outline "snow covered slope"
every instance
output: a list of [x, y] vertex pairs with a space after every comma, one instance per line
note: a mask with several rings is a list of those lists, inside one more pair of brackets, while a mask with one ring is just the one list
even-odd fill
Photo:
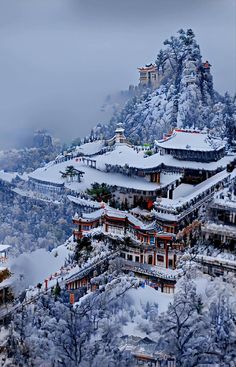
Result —
[[148, 142], [152, 142], [156, 139], [162, 138], [163, 134], [167, 132], [174, 127], [191, 127], [202, 129], [207, 128], [224, 137], [226, 135], [230, 140], [235, 139], [236, 133], [235, 122], [236, 116], [235, 105], [232, 98], [227, 94], [223, 97], [214, 90], [212, 77], [210, 69], [211, 65], [207, 62], [203, 62], [199, 46], [196, 41], [195, 36], [192, 30], [188, 29], [187, 31], [180, 30], [177, 35], [164, 42], [165, 49], [160, 51], [157, 57], [156, 63], [159, 70], [160, 74], [164, 75], [161, 86], [155, 90], [143, 89], [143, 95], [138, 94], [129, 100], [121, 112], [113, 116], [109, 124], [106, 126], [97, 125], [93, 130], [93, 136], [97, 136], [112, 137], [117, 122], [122, 122], [125, 129], [127, 138], [136, 144]]

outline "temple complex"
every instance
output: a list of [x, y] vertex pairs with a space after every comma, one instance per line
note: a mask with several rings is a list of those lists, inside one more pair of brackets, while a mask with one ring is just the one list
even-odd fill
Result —
[[[119, 239], [123, 245], [119, 248], [119, 256], [122, 261], [122, 269], [127, 272], [131, 271], [140, 278], [151, 283], [165, 292], [172, 292], [179, 274], [177, 267], [178, 261], [193, 234], [201, 230], [200, 213], [203, 207], [214, 199], [211, 205], [212, 214], [224, 222], [224, 226], [215, 226], [214, 235], [211, 223], [205, 222], [202, 231], [207, 240], [212, 238], [226, 241], [231, 247], [235, 240], [234, 231], [231, 227], [235, 225], [235, 213], [231, 203], [228, 208], [220, 209], [220, 202], [223, 190], [234, 182], [236, 176], [235, 163], [235, 154], [226, 152], [226, 142], [198, 130], [175, 129], [154, 144], [151, 155], [146, 154], [145, 148], [133, 146], [126, 139], [123, 124], [118, 124], [113, 138], [103, 143], [99, 141], [84, 144], [68, 162], [68, 158], [63, 161], [57, 161], [30, 174], [30, 182], [36, 186], [42, 183], [43, 187], [61, 188], [68, 193], [69, 200], [78, 205], [78, 214], [72, 219], [75, 226], [73, 233], [75, 242], [86, 236], [102, 235], [109, 239]], [[95, 202], [87, 199], [95, 182], [97, 188], [106, 186], [110, 196], [104, 204], [99, 196]], [[216, 197], [219, 192], [219, 197], [216, 205]]]

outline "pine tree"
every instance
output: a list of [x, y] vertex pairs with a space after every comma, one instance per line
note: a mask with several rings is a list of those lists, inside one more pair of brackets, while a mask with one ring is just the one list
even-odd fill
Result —
[[61, 288], [58, 282], [58, 280], [54, 289], [54, 293], [55, 299], [60, 296], [61, 292]]

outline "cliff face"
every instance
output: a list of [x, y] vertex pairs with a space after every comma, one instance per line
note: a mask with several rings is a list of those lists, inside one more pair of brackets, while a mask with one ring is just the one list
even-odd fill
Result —
[[157, 89], [153, 90], [142, 88], [143, 93], [135, 95], [126, 104], [122, 111], [114, 115], [108, 125], [97, 125], [93, 130], [93, 136], [97, 136], [112, 137], [117, 122], [122, 122], [126, 132], [126, 136], [135, 144], [151, 142], [155, 139], [161, 138], [164, 133], [175, 127], [209, 129], [215, 134], [226, 137], [230, 140], [235, 139], [235, 105], [232, 98], [227, 94], [224, 97], [219, 95], [214, 89], [212, 76], [210, 71], [211, 65], [207, 62], [203, 63], [199, 45], [197, 43], [193, 31], [190, 29], [186, 31], [180, 30], [177, 35], [164, 42], [164, 50], [160, 50], [155, 61], [161, 78], [161, 84]]

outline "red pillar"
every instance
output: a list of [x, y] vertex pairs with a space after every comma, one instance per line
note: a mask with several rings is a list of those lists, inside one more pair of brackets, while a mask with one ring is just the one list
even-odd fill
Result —
[[155, 266], [156, 264], [156, 253], [154, 250], [153, 255], [153, 264], [151, 265]]
[[45, 281], [45, 290], [49, 289], [48, 288], [48, 279], [45, 279], [44, 283]]
[[166, 268], [168, 268], [168, 246], [166, 243], [165, 248], [166, 252], [165, 250], [166, 261]]

